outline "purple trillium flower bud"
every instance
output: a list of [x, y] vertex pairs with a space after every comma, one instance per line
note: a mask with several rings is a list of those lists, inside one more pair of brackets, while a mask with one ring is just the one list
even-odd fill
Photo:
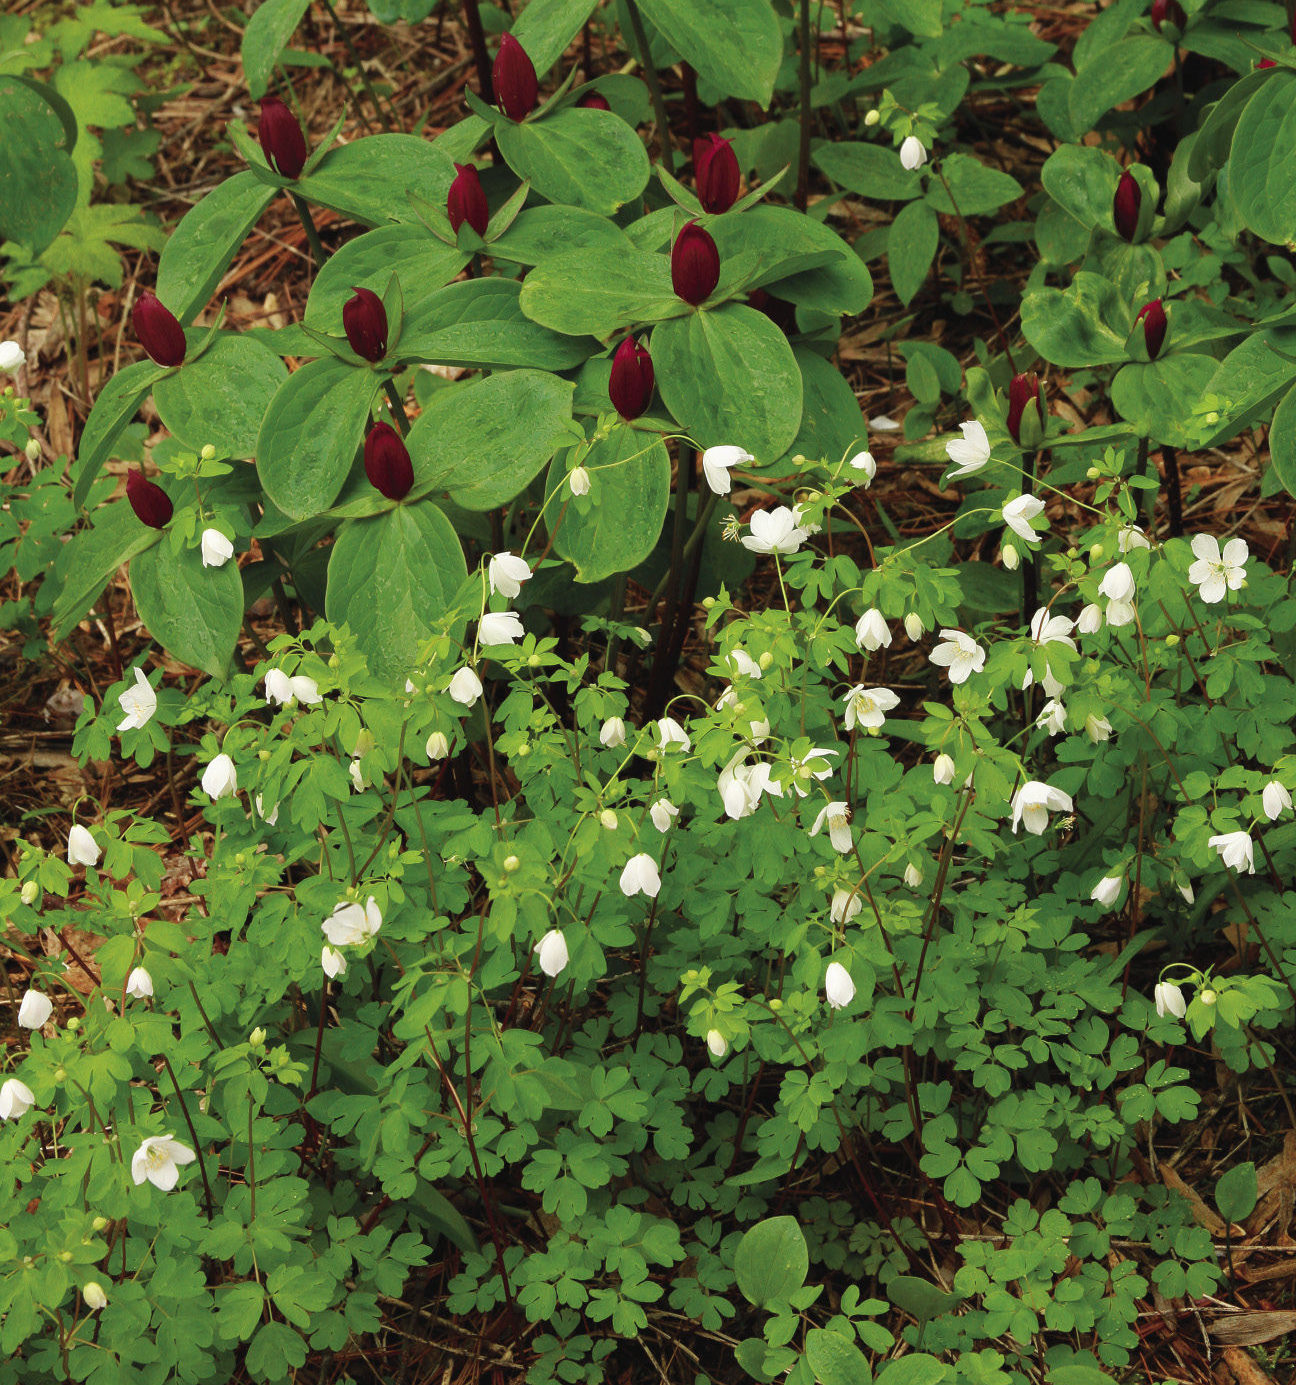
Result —
[[609, 386], [609, 397], [620, 416], [628, 421], [639, 417], [646, 410], [654, 389], [654, 371], [649, 351], [631, 337], [627, 337], [616, 350], [613, 358]]
[[695, 306], [706, 300], [715, 289], [719, 279], [720, 265], [718, 249], [711, 235], [695, 221], [690, 221], [680, 230], [673, 247], [671, 257], [672, 288], [681, 299]]
[[371, 290], [353, 286], [354, 296], [343, 306], [343, 325], [348, 342], [357, 355], [368, 361], [375, 363], [383, 359], [387, 349], [388, 327], [386, 312], [380, 297]]
[[487, 200], [475, 166], [456, 164], [456, 176], [450, 187], [447, 200], [447, 211], [452, 228], [456, 233], [465, 222], [480, 236], [485, 235], [489, 220], [489, 209]]
[[1151, 21], [1159, 33], [1167, 22], [1181, 35], [1187, 24], [1187, 15], [1178, 0], [1154, 0], [1151, 9]]
[[576, 104], [582, 108], [610, 111], [611, 107], [608, 101], [601, 93], [594, 91], [583, 97]]
[[136, 515], [142, 523], [156, 529], [163, 529], [173, 516], [173, 506], [171, 500], [160, 486], [146, 479], [141, 472], [132, 469], [127, 476], [127, 498]]
[[1159, 297], [1146, 304], [1137, 315], [1136, 321], [1143, 321], [1145, 340], [1149, 360], [1155, 360], [1162, 349], [1168, 326], [1167, 316], [1162, 301]]
[[695, 140], [693, 147], [694, 172], [698, 197], [705, 212], [717, 214], [727, 211], [737, 199], [740, 188], [740, 171], [731, 141], [717, 134], [711, 134], [704, 138]]
[[179, 366], [185, 360], [186, 346], [184, 331], [176, 317], [162, 304], [153, 291], [144, 290], [134, 304], [132, 310], [132, 323], [136, 336], [148, 354], [157, 364], [168, 367]]
[[273, 96], [261, 99], [258, 138], [269, 165], [284, 178], [296, 179], [301, 174], [307, 155], [305, 139], [297, 118], [282, 100]]
[[1138, 231], [1139, 219], [1142, 200], [1142, 191], [1137, 181], [1127, 169], [1121, 175], [1113, 202], [1113, 219], [1118, 234], [1128, 242], [1133, 243]]
[[414, 478], [410, 455], [399, 433], [385, 422], [378, 422], [372, 426], [366, 437], [364, 449], [364, 464], [367, 477], [373, 486], [388, 499], [400, 500], [410, 491]]
[[492, 71], [492, 85], [498, 106], [511, 120], [520, 121], [533, 111], [538, 103], [538, 79], [534, 65], [522, 45], [509, 33], [502, 37]]
[[[1006, 422], [1008, 430], [1015, 443], [1022, 445], [1023, 420], [1027, 406], [1033, 400], [1038, 411], [1040, 433], [1045, 420], [1045, 415], [1042, 401], [1038, 374], [1033, 372], [1015, 375], [1010, 383], [1008, 412]], [[1030, 433], [1035, 432], [1028, 421], [1028, 444], [1030, 441]]]

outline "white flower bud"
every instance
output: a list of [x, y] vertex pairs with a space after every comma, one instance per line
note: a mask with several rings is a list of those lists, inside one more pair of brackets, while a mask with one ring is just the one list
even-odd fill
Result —
[[922, 638], [924, 631], [924, 625], [920, 616], [915, 612], [910, 612], [904, 618], [903, 624], [906, 634], [910, 640], [915, 642]]

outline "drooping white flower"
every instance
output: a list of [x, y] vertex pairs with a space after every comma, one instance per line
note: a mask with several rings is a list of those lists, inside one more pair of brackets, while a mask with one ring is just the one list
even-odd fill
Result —
[[232, 542], [218, 530], [211, 528], [205, 528], [202, 533], [200, 542], [202, 563], [204, 567], [222, 567], [233, 555], [234, 550]]
[[331, 915], [323, 920], [321, 927], [330, 944], [336, 947], [362, 944], [377, 934], [381, 928], [382, 916], [374, 896], [369, 896], [364, 907], [355, 901], [339, 901]]
[[321, 966], [327, 977], [334, 980], [345, 974], [348, 965], [345, 954], [333, 947], [326, 944], [322, 947], [321, 958]]
[[14, 374], [24, 365], [26, 358], [21, 346], [16, 340], [5, 340], [0, 343], [0, 373]]
[[1127, 604], [1131, 603], [1136, 591], [1136, 585], [1132, 571], [1128, 564], [1122, 561], [1115, 564], [1104, 574], [1099, 586], [1099, 593], [1109, 601]]
[[614, 716], [607, 719], [603, 724], [600, 731], [600, 743], [606, 748], [617, 748], [623, 746], [626, 741], [626, 728], [624, 720], [618, 716]]
[[1073, 812], [1072, 796], [1057, 788], [1040, 781], [1028, 781], [1017, 790], [1012, 799], [1012, 832], [1016, 833], [1020, 825], [1024, 825], [1027, 831], [1039, 836], [1048, 828], [1048, 815], [1050, 811]]
[[1045, 508], [1044, 502], [1034, 495], [1022, 494], [1004, 504], [1001, 511], [1004, 522], [1018, 537], [1027, 542], [1033, 542], [1039, 538], [1030, 521], [1042, 514]]
[[197, 1156], [193, 1150], [175, 1140], [170, 1133], [146, 1138], [132, 1157], [131, 1172], [134, 1183], [139, 1186], [147, 1180], [163, 1192], [173, 1190], [178, 1181], [179, 1167], [194, 1162]]
[[806, 531], [798, 525], [793, 510], [783, 505], [772, 510], [755, 511], [750, 519], [751, 534], [742, 537], [741, 543], [751, 551], [763, 554], [788, 554], [795, 553], [807, 537]]
[[672, 717], [667, 716], [658, 719], [658, 749], [665, 752], [671, 745], [679, 744], [685, 752], [691, 750], [691, 741], [681, 724]]
[[925, 627], [921, 617], [915, 612], [911, 611], [904, 616], [903, 625], [907, 636], [911, 642], [916, 642], [924, 636]]
[[150, 974], [145, 968], [137, 966], [131, 970], [126, 983], [126, 994], [132, 998], [140, 1000], [152, 998], [154, 994], [154, 985]]
[[947, 785], [952, 783], [956, 768], [954, 759], [947, 753], [943, 752], [938, 754], [933, 763], [933, 778], [935, 783]]
[[1254, 846], [1248, 831], [1240, 830], [1210, 837], [1208, 844], [1218, 852], [1225, 866], [1239, 873], [1254, 873]]
[[1020, 554], [1016, 546], [1010, 543], [1004, 543], [1001, 548], [1001, 560], [1003, 567], [1006, 571], [1016, 571], [1020, 565]]
[[92, 1311], [98, 1311], [107, 1305], [108, 1297], [102, 1285], [97, 1281], [89, 1281], [83, 1286], [82, 1297], [87, 1307]]
[[278, 819], [280, 806], [277, 802], [269, 812], [265, 811], [262, 794], [257, 793], [254, 798], [254, 805], [256, 816], [261, 817], [268, 826], [276, 826]]
[[579, 497], [588, 494], [590, 487], [590, 474], [584, 466], [577, 466], [569, 473], [568, 482], [572, 495]]
[[645, 853], [640, 853], [630, 858], [621, 874], [619, 883], [622, 893], [628, 897], [641, 893], [655, 898], [660, 889], [660, 877], [657, 865], [653, 858]]
[[877, 472], [877, 464], [870, 451], [864, 450], [852, 455], [847, 464], [850, 469], [864, 474], [863, 484], [867, 487], [875, 479]]
[[510, 600], [520, 595], [521, 585], [532, 577], [532, 570], [525, 560], [506, 551], [492, 556], [488, 565], [488, 579], [491, 592], [501, 594]]
[[316, 680], [305, 675], [288, 676], [283, 670], [275, 668], [266, 673], [265, 681], [267, 705], [277, 704], [289, 706], [298, 701], [305, 705], [315, 705], [323, 701]]
[[1163, 1017], [1167, 1014], [1177, 1018], [1183, 1018], [1186, 1013], [1187, 1005], [1180, 987], [1176, 984], [1168, 981], [1159, 981], [1154, 990], [1154, 1000], [1158, 1017]]
[[836, 924], [849, 923], [862, 911], [863, 901], [860, 892], [838, 888], [833, 893], [830, 908], [830, 920]]
[[845, 802], [832, 801], [823, 806], [809, 832], [810, 837], [815, 837], [826, 824], [831, 845], [837, 852], [845, 854], [852, 850], [853, 840], [850, 824], [850, 808]]
[[1150, 550], [1151, 546], [1150, 542], [1142, 530], [1138, 525], [1131, 523], [1120, 526], [1117, 536], [1118, 551], [1122, 554], [1138, 549]]
[[892, 642], [892, 636], [887, 622], [878, 609], [872, 607], [862, 615], [855, 626], [855, 637], [857, 645], [861, 650], [874, 651], [881, 647], [889, 647]]
[[850, 974], [842, 964], [834, 961], [829, 963], [824, 976], [825, 997], [830, 1008], [838, 1009], [848, 1005], [856, 993], [856, 989]]
[[[814, 747], [802, 757], [790, 757], [792, 772], [792, 787], [800, 798], [807, 797], [808, 789], [804, 786], [812, 780], [821, 782], [830, 777], [834, 769], [829, 760], [838, 757], [839, 753], [836, 749]], [[776, 782], [766, 782], [763, 786], [766, 792], [781, 796], [781, 789]]]
[[845, 727], [848, 732], [854, 730], [857, 726], [866, 729], [879, 729], [884, 725], [886, 713], [898, 706], [901, 699], [889, 688], [867, 688], [862, 685], [855, 685], [844, 695], [845, 713]]
[[948, 668], [950, 683], [959, 684], [966, 682], [972, 673], [982, 671], [988, 652], [970, 636], [961, 630], [943, 628], [940, 632], [942, 640], [933, 650], [929, 657], [934, 664]]
[[118, 732], [141, 729], [153, 717], [157, 707], [157, 696], [142, 667], [138, 666], [134, 669], [135, 685], [119, 695], [119, 705], [125, 716], [117, 727]]
[[770, 789], [770, 766], [765, 762], [748, 763], [748, 752], [744, 749], [736, 753], [720, 773], [717, 780], [717, 788], [728, 817], [735, 820], [751, 815], [759, 804], [761, 793]]
[[1081, 634], [1088, 635], [1096, 633], [1102, 628], [1103, 616], [1101, 608], [1095, 603], [1088, 603], [1082, 608], [1076, 623], [1076, 629]]
[[705, 1038], [706, 1045], [712, 1056], [718, 1059], [723, 1058], [728, 1050], [728, 1044], [723, 1035], [716, 1029], [707, 1030]]
[[668, 831], [673, 824], [675, 818], [679, 815], [680, 809], [667, 798], [663, 798], [654, 802], [650, 808], [650, 816], [653, 823], [659, 832], [664, 833]]
[[29, 989], [25, 993], [19, 1007], [18, 1022], [20, 1027], [34, 1030], [41, 1029], [53, 1013], [53, 1003], [45, 994], [34, 989]]
[[448, 739], [442, 731], [435, 731], [429, 735], [425, 748], [425, 752], [430, 762], [436, 762], [446, 758], [449, 754], [450, 749]]
[[225, 797], [236, 795], [237, 789], [237, 771], [233, 760], [227, 753], [221, 752], [209, 763], [202, 777], [201, 786], [204, 792], [215, 802]]
[[1191, 549], [1196, 559], [1190, 566], [1187, 580], [1198, 586], [1200, 599], [1207, 604], [1214, 604], [1223, 600], [1227, 591], [1242, 588], [1245, 580], [1245, 565], [1250, 552], [1246, 541], [1236, 537], [1227, 541], [1222, 552], [1216, 536], [1198, 533], [1191, 541]]
[[1112, 737], [1113, 730], [1111, 723], [1105, 718], [1091, 713], [1086, 716], [1084, 727], [1085, 733], [1091, 741], [1096, 744], [1108, 741]]
[[1036, 720], [1036, 725], [1045, 729], [1051, 737], [1061, 734], [1065, 731], [1067, 712], [1063, 703], [1057, 699], [1050, 699], [1044, 706]]
[[511, 645], [523, 638], [525, 631], [520, 617], [514, 612], [485, 613], [479, 621], [479, 635], [481, 643], [486, 646]]
[[928, 151], [919, 137], [911, 134], [905, 138], [900, 147], [899, 156], [902, 167], [909, 171], [914, 171], [926, 163], [928, 156]]
[[703, 453], [702, 460], [704, 478], [710, 490], [717, 495], [729, 495], [733, 481], [729, 472], [733, 467], [755, 462], [754, 456], [741, 447], [733, 445], [718, 445], [706, 449]]
[[599, 815], [600, 825], [607, 831], [616, 831], [618, 826], [619, 820], [618, 816], [615, 811], [609, 808], [604, 808]]
[[763, 672], [758, 662], [753, 659], [743, 648], [735, 648], [726, 657], [725, 661], [731, 668], [735, 676], [744, 676], [759, 680], [763, 678]]
[[1123, 876], [1105, 876], [1099, 879], [1091, 891], [1090, 900], [1104, 907], [1109, 907], [1115, 903], [1121, 892], [1123, 881]]
[[915, 889], [921, 886], [925, 877], [921, 868], [910, 861], [906, 866], [903, 876], [904, 883], [911, 888]]
[[449, 695], [455, 702], [471, 708], [482, 694], [482, 683], [473, 669], [466, 665], [456, 671], [448, 686]]
[[978, 420], [972, 419], [960, 425], [963, 438], [950, 440], [946, 445], [946, 454], [955, 469], [950, 473], [949, 479], [954, 480], [973, 474], [982, 469], [990, 461], [991, 447], [983, 425]]
[[557, 977], [568, 964], [569, 953], [564, 934], [557, 928], [548, 931], [533, 948], [537, 956], [539, 966], [544, 974], [551, 977]]
[[1136, 619], [1136, 609], [1132, 602], [1110, 601], [1106, 609], [1105, 616], [1107, 624], [1113, 628], [1119, 628], [1130, 624]]
[[362, 758], [361, 754], [354, 754], [347, 769], [355, 792], [362, 793], [366, 787], [366, 779], [362, 767]]
[[1071, 633], [1074, 628], [1074, 621], [1063, 615], [1051, 615], [1047, 608], [1039, 607], [1031, 618], [1030, 630], [1033, 641], [1037, 644], [1043, 646], [1054, 643], [1062, 644], [1075, 651], [1076, 645]]
[[69, 864], [92, 867], [97, 865], [101, 854], [100, 850], [89, 830], [79, 824], [74, 824], [70, 830], [67, 843], [67, 860]]
[[17, 1120], [35, 1105], [34, 1094], [26, 1084], [17, 1078], [8, 1078], [0, 1086], [0, 1120]]
[[1267, 818], [1271, 821], [1275, 820], [1285, 811], [1290, 811], [1294, 803], [1290, 792], [1278, 779], [1267, 782], [1262, 791], [1262, 806]]

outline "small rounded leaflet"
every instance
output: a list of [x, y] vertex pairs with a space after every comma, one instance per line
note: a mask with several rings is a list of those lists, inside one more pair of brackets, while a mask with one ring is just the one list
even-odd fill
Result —
[[654, 387], [654, 369], [649, 351], [632, 337], [626, 337], [614, 353], [609, 382], [609, 397], [618, 414], [627, 421], [637, 418], [645, 412], [651, 399]]
[[262, 149], [270, 166], [283, 177], [297, 179], [301, 174], [307, 155], [305, 139], [299, 122], [287, 105], [280, 98], [269, 96], [261, 99], [258, 136]]
[[678, 297], [695, 306], [705, 301], [714, 291], [718, 283], [720, 270], [719, 252], [711, 235], [695, 221], [690, 221], [681, 229], [672, 248], [671, 261], [672, 286]]
[[510, 34], [504, 34], [492, 70], [492, 84], [496, 100], [501, 110], [513, 121], [521, 121], [534, 110], [538, 102], [538, 80], [534, 64], [520, 43]]
[[134, 304], [132, 310], [132, 323], [137, 339], [154, 362], [165, 367], [177, 367], [184, 362], [186, 351], [186, 342], [183, 329], [179, 321], [161, 302], [152, 290], [144, 290]]
[[697, 195], [704, 211], [710, 214], [720, 214], [730, 209], [738, 197], [740, 186], [740, 172], [738, 162], [730, 140], [714, 133], [694, 141], [693, 156]]
[[372, 363], [380, 362], [386, 354], [388, 337], [388, 322], [385, 308], [379, 296], [370, 289], [353, 286], [353, 296], [342, 308], [344, 330], [348, 343], [354, 352], [363, 359]]
[[367, 477], [373, 486], [388, 499], [395, 501], [402, 499], [412, 487], [414, 478], [410, 455], [399, 433], [386, 422], [377, 422], [366, 435], [364, 450], [364, 464]]
[[145, 478], [141, 472], [132, 469], [127, 476], [127, 498], [136, 515], [142, 523], [156, 529], [163, 529], [172, 517], [173, 507], [171, 500], [161, 487]]

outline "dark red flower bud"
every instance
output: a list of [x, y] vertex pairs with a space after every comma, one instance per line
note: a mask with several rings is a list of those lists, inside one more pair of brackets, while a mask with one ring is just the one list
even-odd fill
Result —
[[1159, 32], [1167, 21], [1182, 34], [1187, 22], [1187, 16], [1178, 0], [1153, 0], [1151, 11], [1151, 22]]
[[1256, 65], [1257, 70], [1264, 70], [1276, 67], [1277, 65], [1275, 60], [1268, 58], [1262, 58]]
[[270, 96], [261, 99], [258, 133], [260, 143], [270, 166], [283, 177], [294, 179], [299, 177], [307, 157], [306, 143], [301, 127], [296, 117], [285, 103], [277, 97]]
[[141, 522], [156, 529], [163, 529], [173, 516], [173, 506], [171, 500], [160, 486], [146, 479], [140, 471], [130, 470], [127, 476], [127, 497], [132, 508]]
[[180, 366], [185, 359], [186, 341], [183, 329], [175, 316], [162, 304], [153, 291], [144, 290], [134, 304], [132, 310], [132, 324], [137, 338], [148, 354], [157, 364], [168, 367]]
[[611, 401], [623, 419], [632, 420], [643, 414], [652, 396], [654, 385], [654, 371], [649, 351], [628, 336], [616, 350], [612, 363], [609, 385], [609, 394]]
[[1033, 400], [1038, 411], [1041, 430], [1046, 418], [1040, 393], [1039, 374], [1033, 372], [1015, 375], [1010, 383], [1008, 412], [1006, 422], [1008, 430], [1015, 443], [1022, 444], [1023, 418], [1028, 404]]
[[489, 220], [489, 209], [487, 200], [475, 166], [456, 164], [456, 176], [450, 187], [447, 202], [447, 211], [452, 228], [456, 233], [465, 222], [480, 236], [485, 235]]
[[399, 433], [384, 421], [373, 425], [366, 437], [364, 449], [364, 466], [369, 481], [385, 497], [392, 500], [401, 500], [412, 487], [414, 478], [410, 455]]
[[731, 141], [717, 134], [693, 141], [693, 157], [697, 195], [705, 212], [713, 214], [726, 212], [737, 199], [740, 187], [740, 171]]
[[583, 97], [576, 104], [582, 108], [610, 111], [611, 107], [608, 101], [601, 93], [594, 91]]
[[1166, 335], [1168, 323], [1162, 300], [1158, 298], [1148, 303], [1139, 312], [1135, 321], [1143, 321], [1146, 346], [1149, 360], [1155, 360], [1160, 352]]
[[520, 121], [533, 111], [538, 103], [538, 80], [534, 64], [520, 43], [509, 33], [502, 37], [492, 71], [492, 84], [496, 100], [501, 110], [512, 120]]
[[1113, 216], [1116, 229], [1119, 235], [1128, 242], [1133, 243], [1138, 230], [1139, 218], [1142, 199], [1142, 191], [1137, 181], [1127, 169], [1122, 172], [1114, 198], [1113, 209]]
[[715, 289], [719, 279], [720, 265], [718, 249], [710, 234], [695, 221], [690, 221], [680, 230], [673, 247], [671, 257], [672, 282], [675, 293], [685, 301], [696, 306], [707, 299]]
[[348, 342], [355, 353], [370, 362], [378, 362], [385, 356], [387, 348], [388, 325], [385, 308], [379, 296], [371, 290], [353, 286], [354, 295], [343, 307], [343, 325]]

